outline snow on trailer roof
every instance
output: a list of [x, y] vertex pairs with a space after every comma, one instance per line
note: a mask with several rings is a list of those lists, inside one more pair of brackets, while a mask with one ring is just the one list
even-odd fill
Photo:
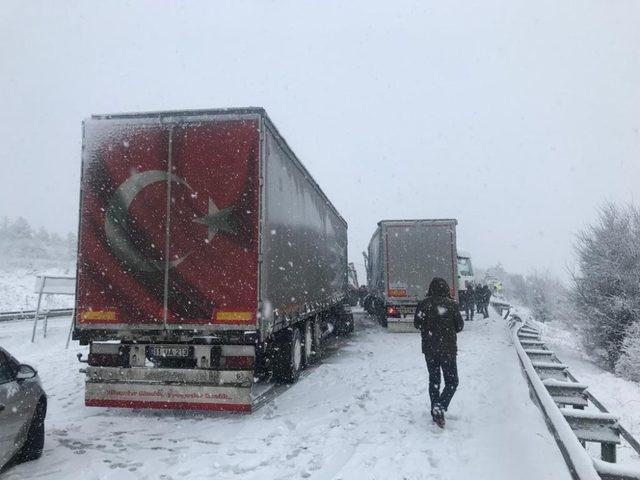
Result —
[[447, 224], [452, 223], [457, 226], [457, 219], [399, 219], [393, 220], [385, 219], [387, 220], [382, 220], [378, 222], [379, 227], [380, 226], [388, 224], [401, 223], [424, 223], [443, 224]]
[[261, 107], [243, 107], [239, 108], [198, 109], [178, 110], [149, 111], [143, 112], [124, 112], [109, 114], [92, 114], [90, 118], [107, 120], [116, 119], [131, 119], [155, 117], [159, 118], [170, 117], [212, 116], [227, 115], [266, 115], [265, 109]]
[[288, 144], [266, 112], [263, 107], [243, 107], [239, 108], [201, 109], [136, 112], [128, 112], [109, 114], [93, 114], [86, 120], [126, 120], [143, 121], [152, 119], [160, 123], [181, 120], [185, 121], [198, 119], [205, 120], [209, 117], [235, 117], [239, 118], [256, 116], [263, 118], [267, 129], [271, 130], [276, 140], [290, 156], [296, 165], [323, 198], [329, 207], [344, 224], [348, 229], [348, 224], [301, 161]]

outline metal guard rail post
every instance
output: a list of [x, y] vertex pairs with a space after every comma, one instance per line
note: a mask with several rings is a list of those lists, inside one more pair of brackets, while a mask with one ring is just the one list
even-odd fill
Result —
[[[521, 343], [518, 334], [520, 330], [531, 331], [532, 327], [525, 324], [519, 317], [512, 315], [508, 324], [524, 375], [529, 385], [532, 396], [543, 413], [546, 423], [554, 436], [572, 476], [576, 480], [640, 480], [640, 471], [619, 465], [592, 458], [577, 437], [536, 371], [532, 362]], [[637, 443], [626, 430], [620, 429], [623, 436], [627, 439], [622, 430], [632, 439], [631, 446], [635, 448]], [[593, 404], [602, 410], [605, 408], [597, 401]], [[567, 375], [575, 381], [574, 377], [567, 371]]]

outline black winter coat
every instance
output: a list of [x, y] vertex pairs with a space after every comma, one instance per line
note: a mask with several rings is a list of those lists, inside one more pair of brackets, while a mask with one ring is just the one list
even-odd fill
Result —
[[473, 287], [470, 286], [467, 290], [467, 296], [468, 306], [469, 308], [473, 308], [477, 302], [477, 292], [478, 290]]
[[422, 351], [425, 355], [430, 356], [445, 354], [457, 354], [457, 333], [462, 331], [464, 327], [464, 321], [461, 316], [458, 303], [448, 296], [430, 295], [418, 304], [416, 310], [414, 318], [414, 326], [421, 331], [422, 339]]

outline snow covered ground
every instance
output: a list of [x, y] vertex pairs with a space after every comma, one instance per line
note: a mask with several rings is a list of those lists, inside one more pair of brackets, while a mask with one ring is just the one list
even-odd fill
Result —
[[[34, 291], [36, 276], [40, 275], [61, 276], [75, 276], [75, 265], [71, 262], [49, 262], [41, 261], [30, 267], [12, 267], [2, 262], [0, 266], [0, 311], [35, 310], [38, 296]], [[66, 296], [52, 295], [43, 297], [43, 303], [42, 308], [63, 308], [73, 306], [74, 297]]]
[[74, 345], [68, 350], [64, 349], [69, 319], [51, 319], [48, 339], [39, 336], [36, 345], [29, 344], [31, 322], [0, 323], [0, 342], [22, 361], [37, 366], [50, 398], [45, 453], [40, 460], [12, 468], [2, 476], [2, 480], [33, 479], [188, 479], [205, 478], [244, 479], [492, 479], [570, 479], [560, 453], [539, 412], [531, 400], [503, 321], [496, 315], [469, 323], [459, 338], [460, 388], [451, 406], [445, 431], [433, 425], [427, 411], [427, 377], [417, 334], [391, 334], [360, 313], [352, 338], [306, 377], [251, 415], [210, 414], [89, 408], [83, 406], [83, 380], [75, 355], [85, 349]]

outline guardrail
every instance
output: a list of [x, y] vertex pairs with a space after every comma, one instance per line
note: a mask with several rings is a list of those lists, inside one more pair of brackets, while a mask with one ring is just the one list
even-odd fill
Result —
[[[620, 437], [624, 438], [635, 451], [640, 454], [640, 445], [627, 430], [620, 425], [618, 418], [607, 411], [602, 404], [588, 390], [587, 386], [578, 382], [568, 369], [546, 345], [541, 339], [540, 332], [536, 327], [523, 321], [516, 315], [510, 315], [509, 326], [514, 344], [526, 379], [529, 385], [532, 399], [536, 402], [543, 414], [550, 430], [554, 436], [572, 476], [576, 480], [640, 480], [640, 470], [616, 464], [616, 446], [621, 443]], [[592, 458], [585, 447], [587, 442], [601, 443], [601, 459]], [[589, 401], [596, 407], [597, 411], [585, 410], [589, 405]]]
[[[33, 320], [36, 315], [36, 310], [26, 310], [24, 311], [20, 311], [0, 312], [0, 322], [3, 322], [17, 320]], [[41, 311], [40, 314], [41, 315], [47, 314], [49, 318], [54, 317], [68, 316], [73, 314], [73, 308], [62, 308], [58, 309], [51, 309], [47, 311]]]

